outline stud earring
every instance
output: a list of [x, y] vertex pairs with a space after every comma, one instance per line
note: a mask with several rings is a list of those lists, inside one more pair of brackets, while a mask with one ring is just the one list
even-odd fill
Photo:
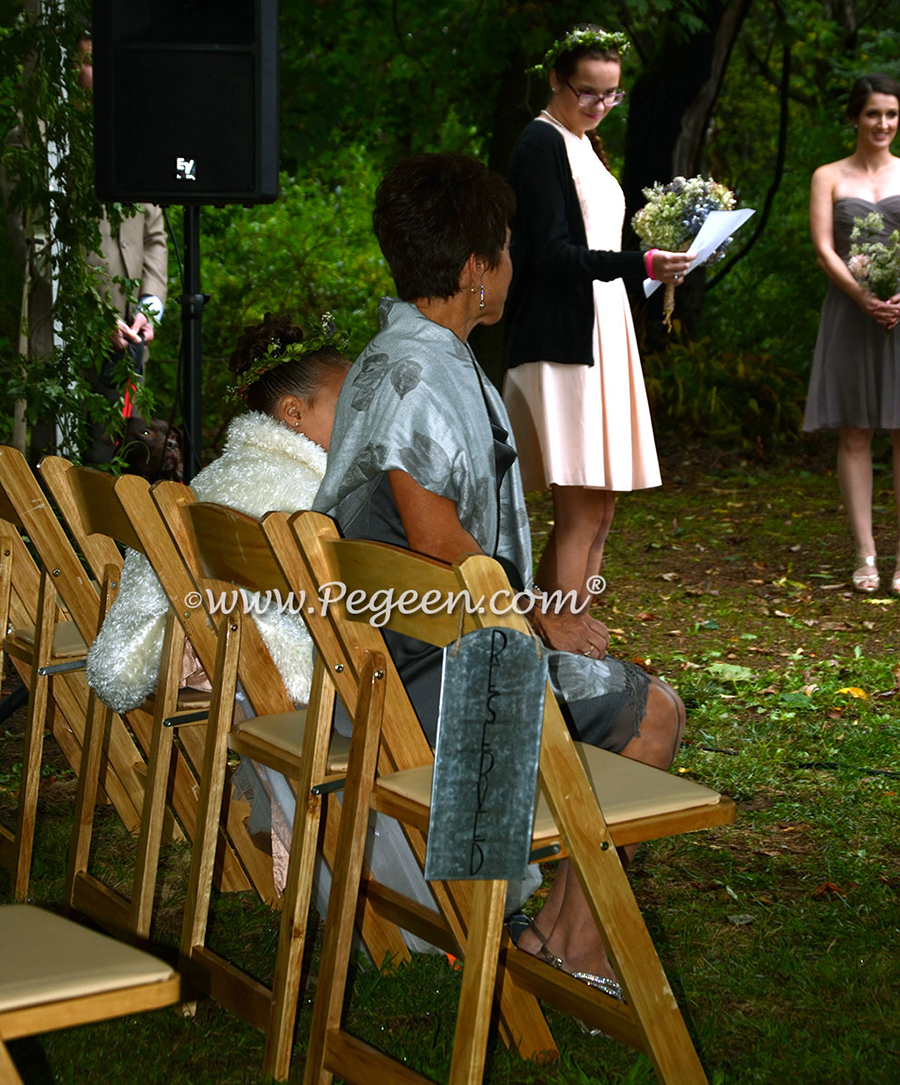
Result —
[[483, 282], [480, 287], [480, 302], [479, 306], [480, 310], [485, 310], [485, 290]]

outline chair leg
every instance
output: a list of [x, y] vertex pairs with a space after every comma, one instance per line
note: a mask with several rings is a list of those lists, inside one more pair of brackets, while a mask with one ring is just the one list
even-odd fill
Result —
[[190, 964], [194, 951], [205, 944], [215, 859], [216, 845], [226, 772], [227, 742], [232, 717], [240, 642], [240, 614], [227, 621], [219, 634], [216, 659], [215, 674], [223, 678], [214, 686], [207, 727], [206, 742], [200, 782], [200, 794], [192, 846], [192, 858], [182, 931], [181, 950], [182, 969], [190, 981]]
[[302, 960], [311, 898], [311, 890], [323, 802], [323, 796], [311, 794], [314, 782], [325, 775], [334, 699], [332, 686], [326, 682], [324, 667], [317, 666], [314, 672], [301, 760], [301, 772], [297, 782], [295, 812], [279, 937], [279, 947], [272, 993], [272, 1005], [263, 1070], [280, 1082], [288, 1077], [299, 993]]
[[43, 748], [43, 731], [48, 702], [48, 679], [36, 675], [29, 699], [28, 716], [22, 762], [21, 778], [15, 839], [12, 878], [12, 889], [15, 900], [23, 900], [27, 897], [30, 878]]
[[129, 929], [140, 939], [146, 940], [149, 936], [160, 849], [166, 812], [167, 788], [170, 774], [174, 727], [163, 727], [163, 720], [177, 709], [178, 689], [185, 636], [170, 610], [167, 618], [162, 655], [163, 665], [159, 677], [148, 761], [148, 770], [139, 836], [135, 876], [128, 923]]
[[502, 933], [507, 883], [503, 881], [480, 881], [474, 888], [473, 903], [463, 966], [462, 987], [458, 1005], [452, 1062], [448, 1085], [475, 1085], [482, 1081], [491, 1016], [491, 1011], [497, 974], [499, 948]]
[[92, 691], [89, 697], [80, 769], [77, 783], [75, 807], [65, 893], [65, 900], [68, 907], [73, 908], [78, 876], [87, 871], [93, 825], [100, 775], [100, 763], [102, 759], [108, 725], [113, 714]]
[[15, 899], [24, 900], [27, 896], [30, 878], [43, 749], [44, 729], [48, 711], [50, 678], [39, 674], [40, 669], [51, 660], [56, 605], [55, 593], [49, 584], [49, 574], [45, 569], [41, 575], [27, 717], [25, 732], [12, 875], [12, 890]]
[[337, 1040], [350, 957], [367, 834], [371, 792], [374, 782], [379, 748], [384, 698], [384, 659], [375, 653], [368, 653], [360, 675], [360, 704], [355, 719], [347, 778], [342, 806], [336, 864], [334, 871], [324, 935], [312, 1025], [310, 1031], [304, 1085], [330, 1085], [333, 1074], [326, 1067], [329, 1044], [333, 1036]]

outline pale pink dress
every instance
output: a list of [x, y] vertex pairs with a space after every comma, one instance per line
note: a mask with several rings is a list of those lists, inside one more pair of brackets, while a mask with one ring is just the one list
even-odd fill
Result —
[[[553, 484], [626, 491], [658, 486], [661, 482], [653, 431], [629, 303], [622, 279], [608, 282], [595, 281], [594, 366], [542, 361], [523, 364], [506, 371], [503, 396], [513, 427], [525, 491], [541, 489]], [[625, 205], [623, 190], [596, 155], [587, 137], [579, 138], [560, 126], [554, 125], [563, 135], [572, 174], [584, 218], [588, 248], [597, 250], [620, 251]]]

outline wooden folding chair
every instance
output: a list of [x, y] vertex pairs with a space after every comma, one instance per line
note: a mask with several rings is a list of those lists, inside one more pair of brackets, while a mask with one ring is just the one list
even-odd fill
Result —
[[[185, 633], [211, 647], [210, 666], [216, 649], [204, 610], [187, 610], [183, 599], [197, 589], [152, 499], [147, 480], [131, 475], [116, 476], [73, 465], [64, 458], [46, 456], [40, 464], [40, 473], [79, 547], [92, 556], [121, 544], [146, 555], [171, 596], [179, 600], [180, 610], [170, 607], [165, 632], [160, 674], [156, 692], [126, 717], [147, 753], [148, 762], [138, 845], [141, 890], [131, 902], [101, 891], [85, 869], [73, 881], [73, 905], [118, 929], [133, 929], [146, 938], [150, 917], [145, 888], [155, 882], [160, 843], [169, 835], [164, 830], [167, 799], [188, 838], [192, 838], [198, 808], [197, 781], [204, 743], [203, 729], [209, 706], [209, 695], [179, 688]], [[217, 852], [219, 886], [227, 892], [250, 889], [247, 869], [266, 900], [272, 898], [271, 863], [252, 842], [245, 828], [246, 810], [229, 803], [227, 824], [218, 831]], [[173, 743], [177, 729], [180, 747]]]
[[[343, 783], [349, 742], [331, 731], [334, 688], [320, 660], [315, 666], [308, 708], [252, 717], [233, 730], [229, 707], [239, 681], [255, 710], [264, 677], [273, 666], [254, 622], [242, 615], [240, 605], [218, 621], [219, 657], [223, 638], [236, 647], [228, 652], [229, 667], [216, 663], [214, 685], [219, 711], [210, 720], [202, 775], [201, 808], [194, 846], [182, 942], [182, 968], [188, 980], [267, 1034], [264, 1071], [282, 1081], [288, 1074], [299, 989], [300, 973], [324, 795]], [[208, 949], [206, 936], [211, 884], [211, 845], [223, 793], [225, 756], [228, 747], [282, 772], [296, 785], [296, 808], [273, 986], [269, 990]], [[162, 506], [177, 501], [184, 511], [184, 552], [193, 554], [200, 591], [229, 597], [236, 588], [251, 592], [278, 592], [285, 602], [290, 591], [256, 520], [220, 506], [194, 503], [167, 484], [158, 484], [152, 492]], [[363, 940], [374, 961], [408, 959], [408, 952], [395, 925], [364, 908], [360, 923]], [[370, 711], [377, 713], [377, 680], [369, 673]], [[324, 849], [326, 861], [334, 864], [333, 845]], [[376, 660], [369, 671], [384, 671]]]
[[[22, 1084], [5, 1042], [11, 1039], [168, 1006], [181, 1001], [181, 977], [171, 966], [141, 949], [121, 942], [31, 904], [0, 906], [0, 943], [3, 947], [3, 967], [0, 971], [0, 1080], [5, 1085]], [[73, 872], [87, 863], [107, 734], [108, 714], [98, 711], [90, 713], [86, 724], [75, 807], [66, 895], [70, 895]]]
[[[499, 1003], [502, 1033], [526, 1056], [556, 1051], [537, 1001], [538, 997], [644, 1052], [665, 1085], [693, 1085], [707, 1081], [619, 860], [615, 846], [728, 822], [734, 819], [734, 803], [707, 788], [612, 754], [573, 743], [549, 686], [545, 700], [539, 778], [546, 813], [539, 811], [533, 844], [544, 851], [553, 842], [570, 858], [583, 886], [626, 997], [621, 1003], [513, 947], [502, 927], [503, 882], [430, 883], [443, 913], [441, 924], [421, 915], [420, 907], [362, 878], [358, 829], [370, 805], [409, 825], [412, 841], [427, 830], [433, 760], [391, 659], [386, 659], [383, 726], [355, 711], [372, 658], [387, 655], [381, 635], [362, 610], [351, 614], [342, 600], [309, 612], [308, 621], [319, 652], [355, 725], [338, 850], [341, 860], [332, 886], [307, 1063], [306, 1083], [328, 1083], [335, 1073], [354, 1083], [426, 1080], [340, 1029], [353, 921], [361, 888], [374, 907], [416, 934], [424, 918], [432, 941], [465, 958], [450, 1083], [480, 1083], [493, 998]], [[405, 550], [357, 540], [341, 540], [331, 520], [317, 513], [268, 515], [262, 525], [293, 592], [317, 598], [322, 584], [337, 582], [371, 600], [375, 592], [438, 591], [445, 600], [463, 592], [475, 603], [468, 613], [405, 613], [395, 608], [385, 627], [445, 647], [467, 630], [497, 626], [528, 632], [526, 620], [513, 612], [499, 617], [477, 603], [511, 590], [499, 565], [483, 555], [471, 556], [450, 568]], [[371, 773], [377, 759], [381, 775]]]
[[[79, 770], [89, 694], [83, 670], [88, 645], [96, 634], [100, 602], [98, 591], [74, 550], [22, 455], [16, 449], [0, 446], [0, 619], [3, 633], [0, 666], [7, 654], [29, 690], [16, 832], [0, 829], [0, 861], [11, 870], [13, 896], [24, 899], [28, 889], [45, 725], [49, 723], [54, 736], [76, 774]], [[143, 791], [141, 754], [118, 717], [110, 731], [110, 758], [102, 785], [128, 829], [137, 828]], [[119, 553], [103, 555], [114, 578]], [[36, 552], [40, 566], [30, 551]]]

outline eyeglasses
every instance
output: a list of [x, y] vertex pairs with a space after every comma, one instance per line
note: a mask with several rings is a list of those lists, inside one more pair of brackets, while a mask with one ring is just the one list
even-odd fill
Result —
[[571, 89], [576, 96], [579, 108], [592, 109], [601, 103], [607, 108], [611, 108], [621, 103], [624, 99], [626, 94], [625, 90], [619, 89], [601, 94], [583, 93], [576, 91], [568, 80], [564, 80], [565, 84]]

